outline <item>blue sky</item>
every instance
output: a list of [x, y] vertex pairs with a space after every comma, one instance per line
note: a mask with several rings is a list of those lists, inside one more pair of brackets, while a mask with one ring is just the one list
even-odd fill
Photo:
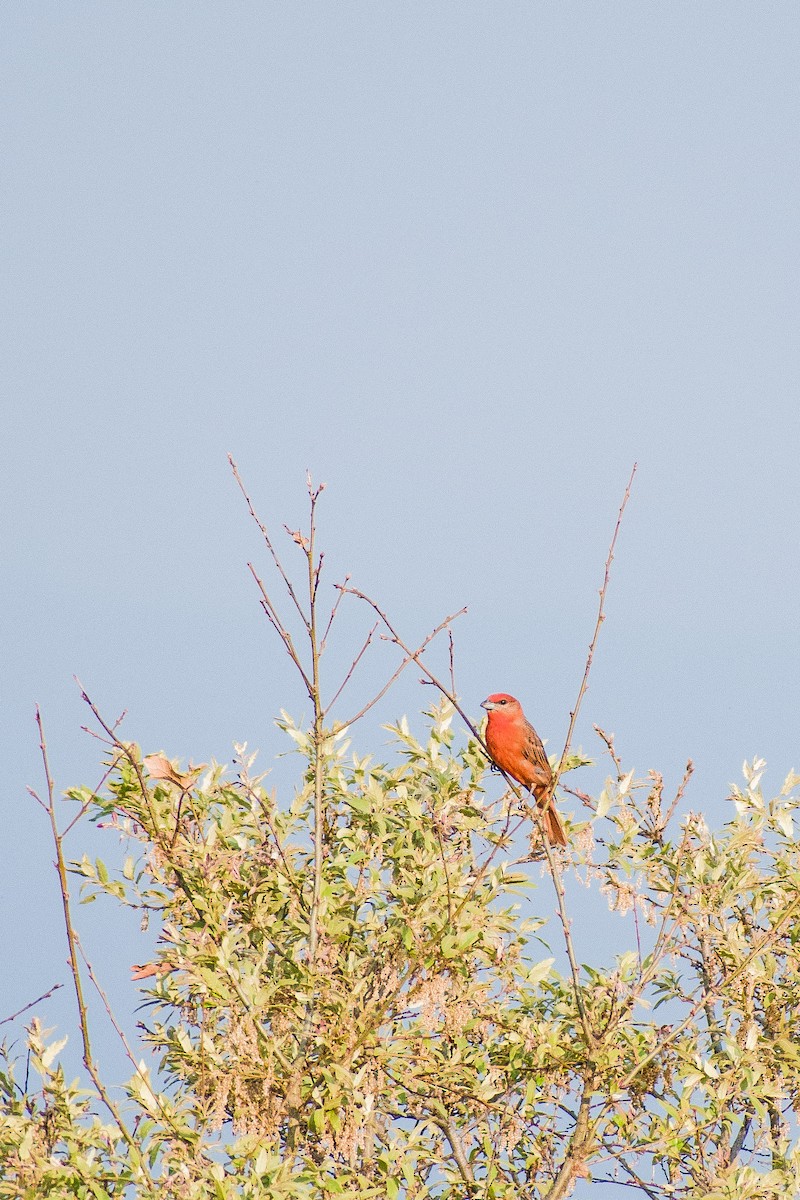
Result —
[[[466, 603], [457, 636], [458, 685], [471, 712], [490, 690], [514, 692], [554, 751], [562, 743], [591, 635], [605, 552], [632, 462], [640, 467], [617, 553], [604, 630], [577, 738], [594, 751], [593, 721], [615, 731], [625, 763], [676, 782], [689, 755], [698, 769], [686, 803], [718, 823], [744, 757], [765, 756], [774, 789], [798, 765], [798, 520], [800, 13], [794, 5], [482, 4], [52, 4], [6, 6], [0, 21], [3, 164], [3, 552], [0, 680], [7, 869], [0, 884], [6, 1015], [67, 974], [45, 820], [24, 789], [41, 781], [32, 706], [42, 704], [58, 786], [92, 782], [99, 771], [73, 672], [109, 717], [127, 708], [126, 735], [174, 757], [229, 759], [234, 740], [260, 747], [265, 766], [284, 746], [272, 720], [282, 707], [302, 717], [306, 703], [263, 619], [245, 561], [262, 553], [225, 460], [232, 452], [270, 528], [303, 521], [306, 470], [327, 483], [319, 521], [333, 581], [350, 572], [413, 640]], [[128, 965], [142, 958], [142, 937], [106, 905], [84, 910], [86, 941], [121, 1015], [134, 1020]], [[360, 734], [360, 752], [383, 747], [379, 721], [418, 712], [431, 698], [409, 675]], [[355, 609], [332, 656], [332, 680], [364, 627]], [[353, 685], [354, 701], [380, 684], [387, 658], [379, 652]], [[73, 1020], [67, 989], [46, 1010], [55, 1024]]]

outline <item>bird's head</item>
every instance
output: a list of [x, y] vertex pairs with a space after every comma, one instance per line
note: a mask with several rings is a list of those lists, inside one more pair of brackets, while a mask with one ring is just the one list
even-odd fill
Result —
[[521, 706], [518, 700], [512, 696], [506, 693], [494, 693], [482, 702], [481, 706], [488, 711], [490, 715], [495, 712], [511, 718], [519, 715], [522, 711]]

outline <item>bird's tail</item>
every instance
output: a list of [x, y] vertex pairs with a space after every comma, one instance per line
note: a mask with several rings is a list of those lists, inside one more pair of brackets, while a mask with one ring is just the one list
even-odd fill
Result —
[[552, 802], [552, 797], [544, 813], [544, 819], [548, 837], [551, 844], [563, 847], [567, 847], [567, 841], [564, 828], [559, 815]]

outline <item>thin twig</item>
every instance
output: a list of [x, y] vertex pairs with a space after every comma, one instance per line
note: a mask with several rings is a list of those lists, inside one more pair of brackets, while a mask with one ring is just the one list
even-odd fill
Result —
[[[468, 612], [465, 607], [446, 617], [423, 641], [415, 651], [410, 650], [398, 637], [385, 613], [381, 611], [377, 604], [364, 594], [356, 589], [346, 588], [347, 592], [367, 603], [376, 613], [391, 635], [390, 640], [404, 651], [405, 657], [382, 689], [350, 719], [337, 726], [343, 728], [353, 725], [381, 700], [408, 665], [413, 661], [428, 673], [426, 668], [420, 661], [420, 657], [429, 644], [456, 619]], [[480, 741], [480, 736], [456, 701], [453, 705]], [[438, 687], [447, 698], [452, 699], [446, 688]]]
[[[352, 677], [356, 667], [372, 642], [375, 633], [378, 627], [377, 621], [370, 630], [364, 643], [352, 662], [342, 683], [332, 698], [325, 707], [323, 712], [323, 716], [327, 715], [334, 706]], [[320, 653], [322, 653], [322, 647], [320, 647]]]
[[329, 619], [320, 643], [320, 652], [323, 653], [326, 647], [326, 643], [338, 611], [340, 605], [345, 593], [344, 590], [351, 577], [346, 574], [343, 585], [333, 585], [338, 594], [332, 607]]
[[592, 811], [596, 811], [596, 805], [592, 797], [588, 794], [580, 789], [576, 789], [564, 784], [562, 780], [559, 786], [563, 792], [572, 796], [579, 800], [583, 805]]
[[580, 971], [575, 953], [571, 932], [571, 923], [566, 912], [566, 896], [561, 867], [556, 855], [553, 851], [544, 819], [544, 810], [537, 807], [535, 813], [540, 829], [543, 844], [557, 899], [557, 910], [562, 929], [577, 1009], [587, 1047], [591, 1050], [596, 1047], [597, 1040], [583, 998], [583, 991], [580, 980]]
[[637, 956], [638, 970], [641, 977], [643, 966], [642, 947], [638, 911], [637, 896], [633, 903], [633, 913], [637, 951]]
[[621, 760], [616, 751], [614, 737], [614, 735], [606, 733], [598, 724], [593, 724], [593, 728], [604, 743], [614, 764], [617, 774], [618, 783], [624, 777]]
[[[119, 764], [120, 760], [120, 756], [118, 755], [113, 758], [96, 787], [93, 789], [91, 797], [80, 806], [79, 810], [72, 820], [67, 824], [62, 833], [62, 838], [66, 837], [72, 829], [82, 818], [93, 804], [95, 798]], [[117, 725], [120, 723], [124, 716], [118, 719]]]
[[634, 463], [618, 514], [617, 520], [606, 560], [603, 583], [599, 593], [598, 613], [594, 631], [588, 652], [584, 671], [575, 706], [570, 715], [570, 721], [564, 747], [559, 764], [555, 772], [553, 788], [557, 784], [564, 767], [570, 749], [576, 721], [588, 686], [588, 681], [601, 626], [605, 619], [605, 603], [616, 544], [624, 513], [631, 494], [631, 490], [638, 464]]
[[261, 605], [269, 621], [283, 642], [286, 649], [302, 678], [307, 691], [313, 701], [313, 685], [302, 665], [291, 635], [281, 621], [263, 582], [257, 573], [252, 563], [248, 562], [247, 565], [261, 593]]
[[297, 597], [292, 584], [272, 543], [265, 525], [259, 518], [239, 473], [238, 468], [231, 454], [227, 455], [235, 479], [242, 493], [251, 516], [257, 525], [260, 531], [275, 565], [284, 582], [288, 593], [296, 608], [307, 631], [309, 627], [308, 619]]
[[660, 829], [665, 829], [684, 795], [688, 784], [694, 772], [694, 764], [690, 758], [687, 763], [684, 774], [674, 797], [660, 825]]
[[432, 822], [439, 848], [441, 860], [445, 877], [447, 901], [448, 921], [452, 925], [452, 901], [450, 876], [442, 836], [434, 814]]
[[153, 1097], [166, 1124], [170, 1126], [174, 1134], [182, 1140], [192, 1140], [193, 1134], [181, 1131], [165, 1108], [159, 1096], [153, 1089], [148, 1078], [147, 1073], [135, 1056], [124, 1032], [116, 1019], [107, 996], [95, 974], [91, 963], [83, 947], [79, 937], [76, 932], [75, 940], [91, 981], [101, 1001], [109, 1020], [119, 1039], [127, 1058], [133, 1066], [136, 1073], [144, 1083]]
[[[616, 1159], [630, 1177], [630, 1181], [593, 1176], [592, 1183], [608, 1183], [617, 1186], [627, 1187], [641, 1191], [652, 1200], [662, 1200], [663, 1193], [658, 1193], [653, 1190], [631, 1169], [623, 1157]], [[625, 1151], [626, 1155], [631, 1152]]]
[[312, 700], [314, 707], [313, 743], [314, 747], [314, 838], [313, 893], [309, 924], [309, 963], [313, 975], [316, 967], [319, 913], [321, 902], [323, 862], [324, 814], [324, 766], [322, 748], [324, 737], [323, 721], [324, 715], [321, 699], [320, 672], [320, 653], [317, 638], [316, 613], [316, 597], [318, 584], [319, 568], [315, 566], [315, 508], [321, 489], [312, 490], [310, 476], [307, 478], [310, 501], [310, 514], [309, 535], [306, 553], [308, 574], [309, 618], [307, 623], [312, 661]]
[[80, 690], [81, 698], [87, 705], [101, 727], [121, 754], [130, 764], [139, 784], [143, 801], [147, 809], [154, 836], [160, 833], [155, 814], [152, 808], [150, 794], [147, 788], [141, 765], [137, 760], [130, 747], [120, 740], [115, 731], [121, 718], [113, 726], [109, 726], [101, 716], [99, 711], [86, 692], [78, 676], [73, 676]]
[[47, 790], [47, 808], [56, 856], [56, 866], [59, 882], [69, 954], [68, 963], [72, 977], [78, 1012], [78, 1019], [83, 1049], [83, 1063], [102, 1101], [112, 1116], [121, 1135], [135, 1156], [137, 1163], [148, 1180], [152, 1184], [152, 1177], [138, 1145], [122, 1118], [117, 1106], [111, 1098], [100, 1077], [91, 1049], [88, 1016], [77, 955], [77, 935], [72, 921], [66, 862], [64, 858], [62, 836], [59, 831], [56, 817], [54, 785], [49, 765], [46, 741], [40, 709], [37, 704], [35, 714], [40, 740], [40, 749]]
[[[399, 635], [386, 614], [376, 602], [358, 589], [348, 587], [347, 591], [370, 606], [388, 631], [391, 641], [406, 654], [403, 662], [393, 678], [409, 663], [413, 661], [420, 667], [430, 681], [453, 706], [480, 744], [485, 746], [477, 729], [457, 699], [433, 674], [421, 660], [423, 652], [434, 638], [441, 632], [449, 627], [455, 619], [467, 612], [466, 606], [445, 618], [424, 640], [416, 650], [411, 650]], [[371, 702], [370, 707], [388, 690], [388, 684], [375, 700]]]
[[311, 657], [311, 672], [310, 681], [298, 661], [298, 668], [307, 682], [314, 712], [312, 737], [314, 788], [313, 813], [313, 862], [312, 899], [309, 913], [308, 936], [308, 968], [311, 985], [306, 1002], [303, 1022], [287, 1092], [291, 1124], [290, 1144], [293, 1149], [299, 1132], [300, 1084], [313, 1027], [316, 998], [316, 980], [319, 934], [319, 921], [322, 898], [325, 827], [325, 765], [323, 751], [325, 736], [320, 677], [320, 651], [317, 626], [317, 595], [321, 563], [315, 563], [316, 524], [315, 519], [316, 504], [323, 487], [312, 489], [310, 474], [307, 478], [310, 507], [309, 536], [301, 540], [307, 563], [309, 616], [306, 623]]
[[64, 986], [62, 983], [57, 983], [36, 999], [23, 1006], [21, 1009], [7, 1017], [0, 1020], [0, 1026], [12, 1022], [21, 1015], [33, 1008], [41, 1002], [49, 998], [58, 990]]

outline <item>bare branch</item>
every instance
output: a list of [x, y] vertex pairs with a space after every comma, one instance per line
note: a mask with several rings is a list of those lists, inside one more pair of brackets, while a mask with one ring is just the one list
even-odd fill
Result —
[[694, 767], [693, 760], [688, 759], [684, 774], [674, 797], [661, 824], [662, 829], [666, 828], [676, 809], [684, 795], [688, 784], [694, 772]]
[[[59, 831], [56, 817], [54, 785], [49, 765], [46, 741], [41, 713], [37, 704], [35, 714], [40, 740], [40, 748], [47, 789], [47, 809], [56, 856], [56, 867], [59, 883], [69, 954], [68, 963], [71, 972], [78, 1011], [78, 1021], [82, 1040], [84, 1065], [102, 1101], [112, 1116], [121, 1135], [131, 1150], [138, 1154], [138, 1148], [133, 1136], [122, 1119], [119, 1109], [104, 1086], [92, 1054], [87, 1011], [78, 961], [77, 946], [77, 936], [72, 919], [66, 863], [64, 858], [62, 836]], [[143, 1158], [140, 1158], [140, 1168], [152, 1185], [152, 1178]]]
[[614, 735], [606, 733], [598, 724], [594, 724], [593, 728], [604, 743], [613, 762], [617, 775], [618, 783], [624, 776], [621, 760], [616, 751]]
[[[261, 593], [261, 605], [268, 619], [283, 642], [289, 655], [302, 678], [309, 695], [313, 702], [313, 686], [303, 666], [296, 650], [290, 633], [285, 627], [279, 618], [278, 613], [262, 581], [258, 575], [252, 563], [248, 562], [247, 565]], [[308, 629], [308, 622], [305, 623]]]
[[265, 525], [259, 518], [239, 473], [238, 468], [231, 454], [227, 455], [235, 479], [242, 493], [251, 516], [259, 528], [274, 563], [300, 616], [307, 631], [309, 627], [309, 621], [297, 597], [292, 584], [272, 543]]
[[663, 1193], [656, 1192], [643, 1181], [631, 1168], [624, 1155], [619, 1157], [615, 1156], [620, 1165], [629, 1176], [629, 1180], [623, 1180], [593, 1176], [592, 1183], [607, 1183], [639, 1190], [652, 1200], [661, 1200]]
[[41, 1002], [49, 998], [58, 990], [64, 986], [62, 983], [57, 983], [36, 999], [23, 1006], [21, 1009], [7, 1017], [0, 1020], [0, 1026], [12, 1022], [24, 1013], [33, 1008]]
[[337, 614], [339, 607], [344, 596], [346, 587], [350, 579], [350, 575], [346, 575], [342, 585], [333, 585], [337, 592], [337, 596], [332, 608], [328, 622], [320, 642], [320, 653], [324, 652], [327, 640]]
[[182, 1132], [174, 1122], [155, 1091], [152, 1088], [146, 1072], [137, 1060], [123, 1030], [116, 1019], [107, 996], [96, 976], [91, 963], [83, 947], [79, 937], [76, 932], [75, 941], [85, 965], [90, 979], [110, 1021], [121, 1043], [126, 1056], [137, 1074], [147, 1086], [150, 1093], [157, 1104], [162, 1117], [173, 1133], [182, 1140], [193, 1140], [190, 1133]]
[[478, 740], [483, 744], [480, 735], [468, 716], [460, 705], [457, 698], [438, 680], [420, 659], [424, 651], [431, 642], [456, 619], [467, 612], [466, 606], [445, 618], [424, 640], [416, 650], [411, 650], [402, 639], [394, 628], [385, 612], [369, 597], [358, 589], [347, 587], [346, 591], [369, 605], [389, 632], [389, 639], [405, 653], [405, 658], [390, 682], [362, 712], [359, 717], [383, 696], [399, 673], [407, 664], [413, 661], [421, 668], [429, 680], [451, 703]]
[[592, 811], [596, 811], [596, 806], [594, 801], [590, 795], [582, 790], [573, 788], [561, 782], [560, 787], [562, 791], [578, 799], [584, 806]]
[[378, 627], [377, 621], [370, 630], [363, 645], [353, 660], [342, 683], [323, 711], [323, 716], [330, 712], [334, 706], [352, 677], [356, 667], [372, 642], [375, 633]]
[[[113, 726], [109, 726], [101, 716], [99, 711], [86, 692], [78, 676], [73, 676], [80, 690], [81, 698], [87, 705], [97, 721], [110, 740], [109, 744], [114, 746], [129, 763], [137, 778], [140, 788], [143, 801], [147, 808], [154, 836], [159, 833], [156, 817], [151, 805], [150, 795], [142, 771], [142, 767], [128, 745], [121, 741], [117, 735], [116, 730], [125, 714], [120, 717]], [[86, 729], [90, 733], [94, 732]]]
[[[98, 794], [121, 761], [121, 757], [118, 753], [110, 763], [98, 783], [92, 791], [92, 797], [80, 806], [79, 810], [72, 820], [67, 824], [62, 833], [62, 839], [66, 837], [72, 829], [83, 817], [92, 805], [94, 797]], [[114, 728], [120, 723], [125, 714], [123, 714], [118, 720]], [[86, 731], [92, 733], [93, 731], [88, 730]]]
[[385, 614], [374, 601], [356, 589], [344, 588], [344, 590], [371, 606], [390, 633], [390, 640], [404, 652], [405, 657], [385, 685], [354, 717], [342, 723], [341, 727], [353, 725], [378, 703], [409, 664], [414, 662], [423, 669], [428, 677], [451, 702], [478, 739], [483, 744], [477, 731], [458, 703], [446, 689], [442, 687], [421, 662], [420, 657], [429, 644], [458, 617], [466, 613], [466, 607], [448, 616], [426, 637], [416, 650], [409, 649], [396, 633]]
[[588, 681], [601, 626], [605, 619], [605, 603], [616, 544], [625, 510], [630, 497], [632, 485], [638, 464], [634, 463], [618, 514], [617, 520], [606, 560], [603, 583], [599, 593], [599, 601], [598, 614], [592, 639], [589, 648], [584, 671], [576, 703], [570, 715], [570, 721], [564, 747], [559, 764], [556, 770], [553, 787], [555, 788], [562, 772], [570, 749], [576, 721], [588, 686]]

